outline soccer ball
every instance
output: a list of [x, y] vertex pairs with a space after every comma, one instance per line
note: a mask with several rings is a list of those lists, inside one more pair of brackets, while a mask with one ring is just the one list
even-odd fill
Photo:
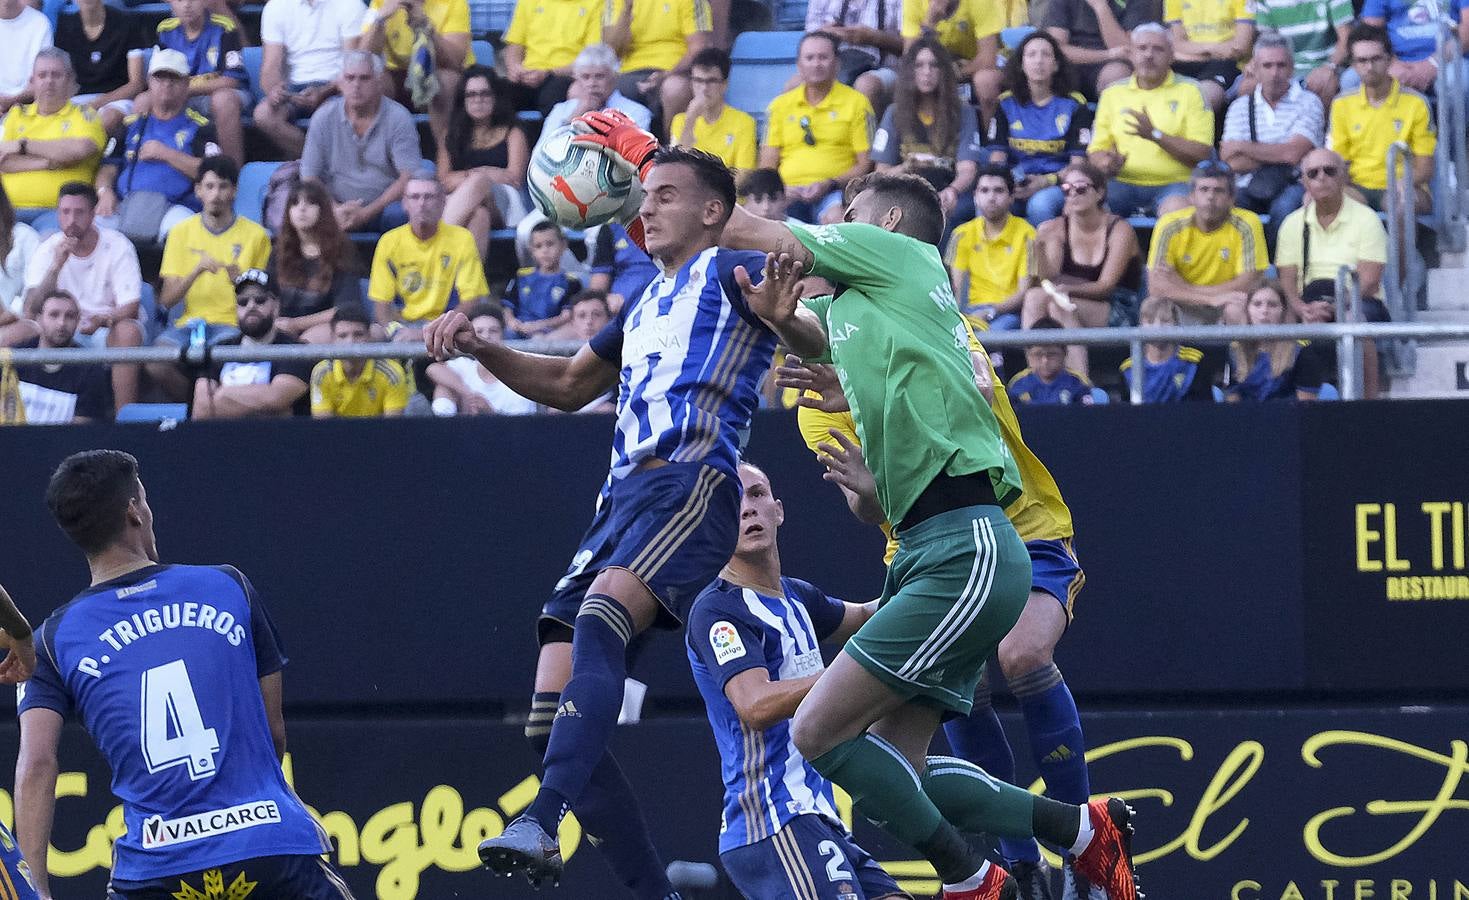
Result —
[[630, 206], [633, 211], [641, 201], [642, 191], [640, 181], [599, 148], [573, 144], [572, 139], [577, 133], [572, 125], [565, 125], [557, 129], [540, 142], [530, 161], [527, 180], [530, 194], [539, 210], [555, 223], [565, 228], [582, 229], [606, 223]]

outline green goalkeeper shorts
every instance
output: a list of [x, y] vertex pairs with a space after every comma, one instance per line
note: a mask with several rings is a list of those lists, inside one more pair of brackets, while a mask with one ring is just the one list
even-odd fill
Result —
[[846, 643], [845, 652], [899, 695], [967, 715], [984, 666], [1024, 610], [1031, 584], [1031, 563], [1025, 546], [1002, 510], [994, 506], [972, 506], [936, 515], [898, 533], [899, 548], [890, 566], [878, 612]]

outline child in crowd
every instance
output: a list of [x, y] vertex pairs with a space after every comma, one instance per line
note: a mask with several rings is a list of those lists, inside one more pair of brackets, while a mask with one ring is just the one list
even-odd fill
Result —
[[[1026, 347], [1025, 354], [1028, 367], [1015, 375], [1008, 383], [1008, 392], [1013, 402], [1023, 404], [1091, 404], [1093, 400], [1091, 395], [1092, 387], [1086, 378], [1064, 367], [1066, 346], [1054, 343], [1037, 343]], [[1037, 320], [1031, 330], [1062, 329], [1060, 323], [1048, 317]]]
[[580, 282], [562, 271], [561, 264], [567, 241], [561, 229], [551, 221], [542, 221], [533, 227], [530, 239], [530, 248], [534, 266], [523, 268], [507, 286], [504, 295], [505, 325], [515, 336], [526, 338], [547, 335], [569, 322], [571, 317], [569, 300], [581, 291]]
[[[1213, 366], [1208, 363], [1202, 350], [1169, 342], [1149, 342], [1144, 345], [1143, 403], [1164, 403], [1191, 400], [1212, 401]], [[1182, 324], [1180, 310], [1172, 300], [1150, 296], [1140, 307], [1140, 323], [1142, 327], [1163, 328], [1178, 327]], [[1125, 382], [1130, 385], [1133, 377], [1132, 359], [1128, 358], [1121, 363], [1120, 368]]]
[[799, 221], [786, 216], [790, 202], [784, 183], [778, 171], [771, 168], [762, 168], [749, 171], [739, 184], [739, 204], [752, 214], [766, 219], [790, 223]]

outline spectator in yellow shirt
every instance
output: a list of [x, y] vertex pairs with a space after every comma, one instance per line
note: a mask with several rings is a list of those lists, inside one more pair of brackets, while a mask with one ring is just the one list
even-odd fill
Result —
[[[408, 379], [398, 361], [383, 359], [361, 359], [337, 360], [327, 359], [317, 363], [311, 372], [310, 393], [311, 413], [314, 418], [353, 417], [397, 417], [403, 414], [409, 399]], [[333, 344], [360, 344], [370, 341], [371, 319], [358, 307], [337, 307], [333, 314], [332, 324]]]
[[588, 46], [602, 42], [604, 3], [600, 0], [518, 0], [509, 25], [502, 38], [504, 71], [512, 85], [516, 109], [537, 110], [544, 114], [565, 98], [573, 80], [572, 66], [579, 53]]
[[446, 200], [443, 188], [431, 173], [418, 173], [408, 181], [403, 201], [409, 222], [384, 234], [375, 250], [367, 295], [374, 305], [376, 319], [394, 340], [414, 341], [421, 339], [424, 324], [459, 304], [473, 304], [489, 298], [489, 289], [473, 237], [466, 228], [441, 223]]
[[624, 95], [650, 108], [661, 102], [664, 121], [685, 110], [691, 98], [690, 69], [697, 54], [711, 45], [712, 17], [708, 0], [610, 0], [603, 28], [603, 41], [617, 52], [621, 60], [622, 75], [617, 89]]
[[1405, 87], [1387, 71], [1393, 60], [1387, 31], [1379, 25], [1357, 24], [1351, 31], [1347, 42], [1353, 67], [1361, 79], [1361, 86], [1336, 98], [1331, 105], [1328, 145], [1346, 160], [1352, 185], [1373, 209], [1382, 210], [1388, 182], [1387, 159], [1390, 146], [1398, 141], [1407, 145], [1412, 154], [1412, 175], [1418, 212], [1425, 213], [1432, 209], [1431, 183], [1434, 171], [1436, 140], [1432, 115], [1423, 96]]
[[955, 228], [948, 249], [948, 259], [955, 296], [965, 317], [977, 329], [1009, 330], [1020, 327], [1020, 308], [1027, 292], [1033, 285], [1031, 257], [1036, 231], [1025, 219], [1011, 214], [1014, 199], [1015, 181], [1009, 167], [992, 163], [979, 167], [974, 193], [977, 217]]
[[373, 0], [363, 20], [362, 48], [384, 56], [388, 74], [394, 86], [395, 98], [407, 106], [414, 106], [411, 92], [406, 85], [412, 54], [419, 35], [425, 35], [431, 44], [434, 58], [434, 75], [440, 87], [428, 107], [431, 131], [437, 144], [442, 145], [447, 132], [449, 113], [463, 70], [474, 61], [470, 46], [471, 39], [468, 0]]
[[838, 222], [842, 211], [842, 191], [848, 182], [871, 171], [870, 150], [875, 121], [871, 104], [860, 92], [836, 81], [838, 39], [824, 32], [807, 33], [799, 45], [797, 64], [801, 84], [774, 99], [768, 107], [766, 142], [759, 155], [759, 167], [778, 169], [793, 200], [788, 214], [805, 222]]
[[699, 51], [690, 64], [693, 99], [689, 103], [686, 110], [672, 117], [668, 139], [674, 144], [703, 150], [717, 156], [730, 168], [738, 171], [751, 169], [755, 166], [756, 148], [756, 125], [751, 116], [724, 103], [732, 61], [725, 51], [712, 47]]
[[1120, 215], [1149, 214], [1161, 216], [1186, 206], [1191, 167], [1213, 155], [1214, 117], [1194, 79], [1182, 78], [1171, 71], [1173, 48], [1169, 31], [1158, 23], [1137, 26], [1132, 33], [1133, 77], [1103, 89], [1096, 113], [1092, 140], [1088, 148], [1089, 161], [1112, 179], [1108, 191], [1108, 208]]
[[1224, 107], [1226, 93], [1240, 75], [1239, 62], [1250, 57], [1255, 33], [1255, 14], [1253, 0], [1165, 0], [1164, 19], [1172, 33], [1176, 58], [1174, 69], [1178, 74], [1198, 80], [1206, 101], [1216, 113]]
[[97, 112], [89, 106], [80, 107], [72, 102], [77, 84], [69, 53], [49, 46], [37, 53], [30, 82], [35, 102], [11, 107], [0, 127], [0, 182], [15, 208], [18, 221], [34, 224], [42, 232], [56, 227], [54, 214], [61, 185], [75, 181], [93, 184], [107, 139]]
[[1158, 218], [1149, 253], [1148, 287], [1151, 294], [1173, 300], [1180, 306], [1184, 324], [1244, 324], [1249, 294], [1260, 285], [1269, 260], [1261, 223], [1254, 213], [1234, 207], [1235, 193], [1234, 173], [1226, 164], [1210, 159], [1196, 166], [1191, 181], [1191, 206]]

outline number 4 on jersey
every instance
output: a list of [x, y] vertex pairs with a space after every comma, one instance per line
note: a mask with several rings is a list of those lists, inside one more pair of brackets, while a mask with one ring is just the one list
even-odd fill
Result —
[[217, 766], [214, 758], [220, 748], [215, 730], [204, 725], [185, 663], [181, 659], [145, 671], [142, 675], [141, 737], [143, 757], [150, 773], [154, 774], [178, 765], [187, 765], [191, 780], [197, 781], [215, 775]]

